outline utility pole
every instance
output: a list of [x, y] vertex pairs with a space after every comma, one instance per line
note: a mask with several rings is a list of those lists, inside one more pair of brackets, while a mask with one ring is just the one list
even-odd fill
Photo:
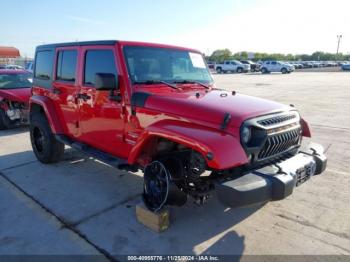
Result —
[[338, 61], [338, 57], [339, 47], [342, 36], [343, 35], [337, 35], [338, 42], [337, 45], [336, 59], [335, 63], [336, 62]]

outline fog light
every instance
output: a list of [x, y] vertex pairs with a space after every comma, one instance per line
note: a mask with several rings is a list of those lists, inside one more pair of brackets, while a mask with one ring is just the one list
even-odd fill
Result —
[[251, 131], [249, 127], [245, 127], [242, 129], [241, 138], [242, 136], [242, 141], [246, 144], [248, 143], [251, 138]]

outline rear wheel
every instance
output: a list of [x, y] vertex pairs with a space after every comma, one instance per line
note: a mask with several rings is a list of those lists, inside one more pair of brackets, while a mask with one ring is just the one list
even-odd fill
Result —
[[269, 71], [265, 68], [262, 68], [261, 72], [264, 74], [267, 74], [268, 72]]
[[54, 163], [59, 161], [64, 152], [64, 144], [56, 140], [52, 132], [48, 122], [45, 116], [41, 114], [35, 114], [32, 118], [30, 122], [30, 137], [33, 150], [38, 160], [43, 163]]
[[12, 124], [10, 119], [8, 117], [3, 109], [0, 109], [0, 130], [3, 130], [11, 128]]
[[216, 70], [217, 73], [220, 74], [222, 73], [222, 68], [220, 67], [219, 66]]

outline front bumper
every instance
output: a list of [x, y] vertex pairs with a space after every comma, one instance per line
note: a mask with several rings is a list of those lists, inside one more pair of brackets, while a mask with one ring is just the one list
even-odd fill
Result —
[[295, 187], [301, 185], [315, 175], [321, 174], [325, 170], [327, 163], [327, 159], [324, 154], [322, 146], [317, 144], [312, 143], [303, 149], [296, 155], [286, 160], [255, 170], [236, 179], [220, 182], [216, 184], [217, 195], [220, 202], [227, 206], [235, 208], [271, 201], [281, 200], [292, 194]]

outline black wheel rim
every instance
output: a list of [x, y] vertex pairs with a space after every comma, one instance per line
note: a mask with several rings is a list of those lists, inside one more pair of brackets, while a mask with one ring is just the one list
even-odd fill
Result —
[[151, 210], [156, 211], [162, 208], [165, 204], [168, 196], [169, 190], [169, 175], [167, 170], [163, 164], [158, 161], [154, 161], [149, 165], [145, 168], [144, 177], [144, 199], [146, 204]]
[[33, 131], [33, 138], [35, 147], [38, 152], [41, 153], [43, 152], [45, 142], [45, 138], [41, 130], [37, 127], [35, 127]]

